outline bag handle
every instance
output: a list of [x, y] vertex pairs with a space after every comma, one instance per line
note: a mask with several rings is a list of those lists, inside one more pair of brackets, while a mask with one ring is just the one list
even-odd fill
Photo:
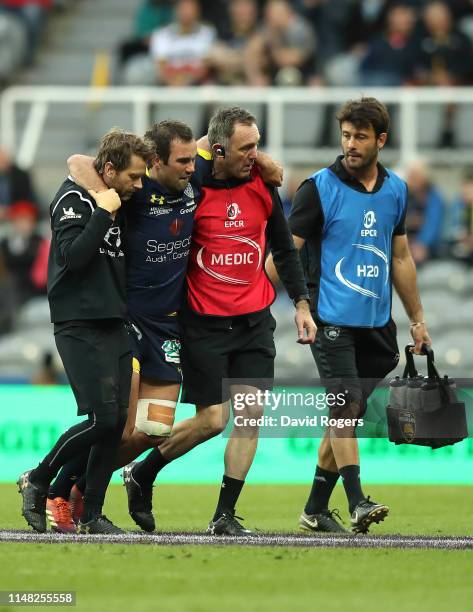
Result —
[[[421, 348], [422, 352], [427, 358], [428, 377], [441, 383], [441, 378], [434, 364], [434, 353], [431, 347], [424, 343]], [[414, 355], [410, 349], [414, 348], [415, 344], [408, 344], [405, 348], [406, 364], [403, 375], [403, 378], [413, 378], [419, 375], [414, 363]]]

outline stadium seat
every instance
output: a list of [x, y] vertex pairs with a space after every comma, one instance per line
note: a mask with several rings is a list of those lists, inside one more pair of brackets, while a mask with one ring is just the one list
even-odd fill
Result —
[[435, 338], [434, 342], [435, 362], [441, 375], [446, 374], [454, 378], [471, 378], [471, 373], [473, 370], [473, 353], [471, 350], [471, 338], [470, 334], [457, 330], [448, 332]]
[[417, 140], [420, 146], [423, 147], [434, 148], [438, 146], [441, 136], [443, 124], [444, 110], [443, 106], [423, 104], [418, 106], [417, 119]]
[[202, 135], [203, 126], [205, 115], [205, 107], [202, 105], [188, 103], [184, 104], [163, 103], [153, 108], [152, 112], [151, 123], [158, 122], [171, 118], [180, 120], [188, 124], [192, 129], [197, 138]]
[[434, 261], [424, 264], [418, 271], [418, 279], [419, 287], [421, 292], [431, 290], [449, 291], [453, 293], [460, 294], [464, 289], [466, 285], [466, 267], [459, 262], [451, 261]]
[[20, 20], [13, 16], [3, 13], [0, 8], [0, 84], [8, 81], [22, 64], [25, 56], [26, 42], [26, 31]]
[[454, 118], [454, 124], [455, 144], [460, 147], [466, 147], [471, 148], [473, 145], [473, 110], [470, 104], [463, 104], [457, 106]]
[[22, 307], [19, 313], [16, 325], [17, 329], [22, 332], [38, 328], [43, 329], [50, 327], [50, 313], [48, 301], [46, 297], [38, 297], [30, 300]]
[[58, 363], [61, 363], [57, 352], [51, 326], [41, 329], [28, 330], [27, 332], [20, 331], [0, 337], [0, 370], [2, 377], [21, 374], [25, 375], [29, 378], [36, 372], [40, 363], [41, 359], [45, 352], [51, 352]]
[[288, 104], [285, 108], [284, 114], [283, 131], [283, 145], [288, 146], [315, 147], [320, 140], [325, 108], [321, 105], [314, 105]]

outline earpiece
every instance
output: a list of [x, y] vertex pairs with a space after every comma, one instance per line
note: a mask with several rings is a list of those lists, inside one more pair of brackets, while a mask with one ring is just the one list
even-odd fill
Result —
[[224, 149], [223, 145], [215, 144], [213, 148], [215, 154], [220, 157], [225, 157], [225, 147]]

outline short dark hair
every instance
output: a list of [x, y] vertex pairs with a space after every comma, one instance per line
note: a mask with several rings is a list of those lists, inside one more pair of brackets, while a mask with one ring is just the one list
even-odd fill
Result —
[[194, 138], [193, 132], [189, 126], [183, 122], [176, 120], [165, 120], [153, 125], [145, 134], [145, 139], [152, 141], [154, 145], [156, 154], [167, 164], [170, 156], [171, 144], [175, 139], [184, 142], [191, 142]]
[[389, 129], [390, 120], [388, 111], [385, 105], [373, 97], [363, 97], [359, 100], [350, 100], [345, 103], [336, 116], [340, 126], [345, 122], [351, 123], [358, 128], [365, 128], [372, 127], [377, 137], [382, 133], [387, 133]]
[[104, 135], [101, 140], [100, 148], [94, 161], [94, 167], [98, 173], [103, 173], [106, 162], [112, 163], [116, 171], [120, 172], [129, 167], [133, 155], [142, 158], [147, 164], [155, 155], [153, 143], [142, 139], [133, 133], [124, 131], [119, 128], [114, 128]]
[[241, 124], [250, 126], [257, 123], [255, 117], [248, 111], [241, 107], [235, 106], [233, 107], [225, 107], [218, 109], [214, 115], [210, 119], [208, 131], [208, 138], [210, 146], [218, 144], [228, 147], [229, 141], [235, 130], [235, 124]]

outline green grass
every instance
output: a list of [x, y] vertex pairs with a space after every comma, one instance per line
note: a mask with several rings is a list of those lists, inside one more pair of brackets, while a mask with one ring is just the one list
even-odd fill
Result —
[[[444, 610], [452, 604], [460, 611], [471, 609], [473, 553], [469, 551], [411, 550], [312, 549], [278, 548], [177, 547], [73, 544], [0, 544], [0, 589], [33, 590], [77, 590], [77, 609], [99, 611], [185, 610], [189, 611], [278, 610], [365, 611], [416, 610], [434, 612]], [[430, 534], [437, 535], [472, 535], [471, 516], [473, 505], [473, 487], [387, 486], [370, 486], [366, 492], [391, 506], [391, 515], [385, 523], [372, 528], [372, 533]], [[294, 531], [307, 493], [306, 486], [249, 486], [244, 491], [237, 511], [246, 517], [245, 525], [267, 531]], [[160, 528], [164, 530], [202, 530], [211, 516], [219, 487], [204, 485], [160, 485], [154, 492]], [[19, 510], [20, 498], [13, 485], [0, 485], [0, 529], [25, 529]], [[127, 514], [124, 490], [114, 485], [109, 492], [105, 511], [119, 526], [135, 528]], [[338, 486], [333, 500], [347, 520], [343, 491]]]

